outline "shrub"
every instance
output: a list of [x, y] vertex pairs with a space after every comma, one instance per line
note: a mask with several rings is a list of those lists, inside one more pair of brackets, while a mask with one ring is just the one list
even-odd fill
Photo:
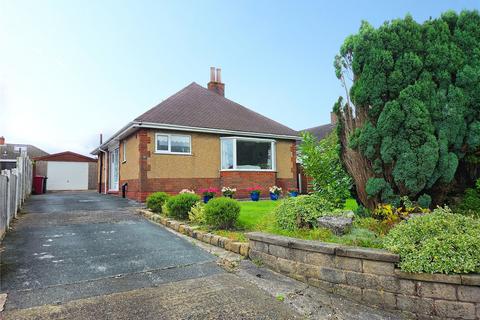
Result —
[[147, 197], [146, 202], [147, 208], [148, 208], [154, 212], [158, 213], [162, 213], [162, 208], [166, 201], [168, 200], [169, 196], [167, 193], [163, 192], [155, 192]]
[[431, 204], [432, 200], [431, 196], [427, 194], [423, 194], [418, 198], [417, 202], [420, 207], [425, 208], [429, 208]]
[[188, 214], [191, 209], [200, 199], [199, 195], [188, 193], [183, 193], [169, 198], [166, 204], [168, 211], [169, 216], [180, 219], [188, 219]]
[[235, 224], [238, 218], [240, 211], [240, 206], [237, 201], [229, 198], [221, 197], [210, 200], [205, 206], [205, 220], [207, 224], [215, 228], [220, 229], [227, 229], [232, 228]]
[[479, 189], [470, 189], [470, 188], [465, 190], [465, 193], [461, 202], [457, 207], [456, 209], [461, 213], [468, 216], [472, 216], [478, 218], [480, 218], [480, 194], [478, 190]]
[[407, 272], [448, 273], [461, 273], [480, 272], [480, 221], [457, 214], [453, 214], [448, 207], [435, 209], [433, 213], [409, 219], [395, 226], [384, 239], [384, 247], [391, 251], [400, 255], [401, 261], [399, 265], [402, 270]]
[[189, 221], [200, 224], [204, 224], [205, 222], [205, 209], [204, 211], [205, 204], [201, 201], [199, 201], [191, 208], [188, 214]]
[[326, 212], [333, 210], [334, 205], [318, 195], [303, 195], [296, 197], [291, 197], [284, 199], [278, 207], [276, 207], [274, 212], [276, 217], [276, 221], [279, 227], [288, 230], [294, 230], [298, 228], [311, 228], [315, 226], [317, 218], [321, 216]]

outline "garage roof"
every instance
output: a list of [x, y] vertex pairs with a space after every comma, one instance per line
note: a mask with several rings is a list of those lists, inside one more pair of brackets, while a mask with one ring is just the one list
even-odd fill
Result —
[[97, 162], [97, 160], [74, 152], [68, 151], [64, 151], [66, 152], [57, 153], [39, 157], [34, 158], [33, 160], [38, 161], [48, 161], [69, 162]]

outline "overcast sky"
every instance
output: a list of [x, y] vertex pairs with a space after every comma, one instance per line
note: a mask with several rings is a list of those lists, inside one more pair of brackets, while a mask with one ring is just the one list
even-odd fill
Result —
[[382, 1], [158, 1], [45, 1], [0, 0], [0, 135], [5, 136], [6, 142], [34, 144], [48, 152], [72, 151], [87, 154], [97, 146], [99, 133], [103, 132], [106, 138], [136, 117], [193, 81], [205, 86], [208, 81], [210, 66], [221, 67], [223, 79], [226, 84], [226, 97], [297, 130], [327, 123], [332, 104], [343, 91], [333, 71], [333, 58], [346, 36], [356, 32], [362, 19], [376, 26], [388, 20], [410, 13], [419, 21], [438, 16], [442, 11], [480, 8], [480, 1], [440, 1], [436, 0]]

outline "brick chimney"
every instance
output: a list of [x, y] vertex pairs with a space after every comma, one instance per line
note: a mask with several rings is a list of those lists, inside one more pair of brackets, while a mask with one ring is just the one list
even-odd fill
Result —
[[331, 112], [331, 124], [337, 124], [337, 116], [335, 112]]
[[211, 67], [210, 70], [210, 81], [208, 84], [208, 89], [222, 96], [225, 96], [225, 84], [221, 82], [221, 69], [219, 68]]
[[5, 145], [5, 140], [4, 136], [1, 136], [0, 139], [0, 145]]

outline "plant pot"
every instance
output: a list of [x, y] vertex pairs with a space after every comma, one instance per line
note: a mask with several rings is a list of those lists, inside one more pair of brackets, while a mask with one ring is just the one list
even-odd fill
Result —
[[251, 193], [250, 196], [252, 201], [259, 201], [260, 195], [259, 193]]
[[270, 192], [270, 199], [274, 201], [278, 200], [279, 196], [280, 195]]
[[206, 203], [211, 199], [214, 197], [209, 195], [208, 195], [204, 195], [206, 196], [203, 196], [203, 202]]
[[298, 196], [298, 192], [296, 191], [292, 191], [290, 192], [289, 193], [290, 197], [297, 197]]

